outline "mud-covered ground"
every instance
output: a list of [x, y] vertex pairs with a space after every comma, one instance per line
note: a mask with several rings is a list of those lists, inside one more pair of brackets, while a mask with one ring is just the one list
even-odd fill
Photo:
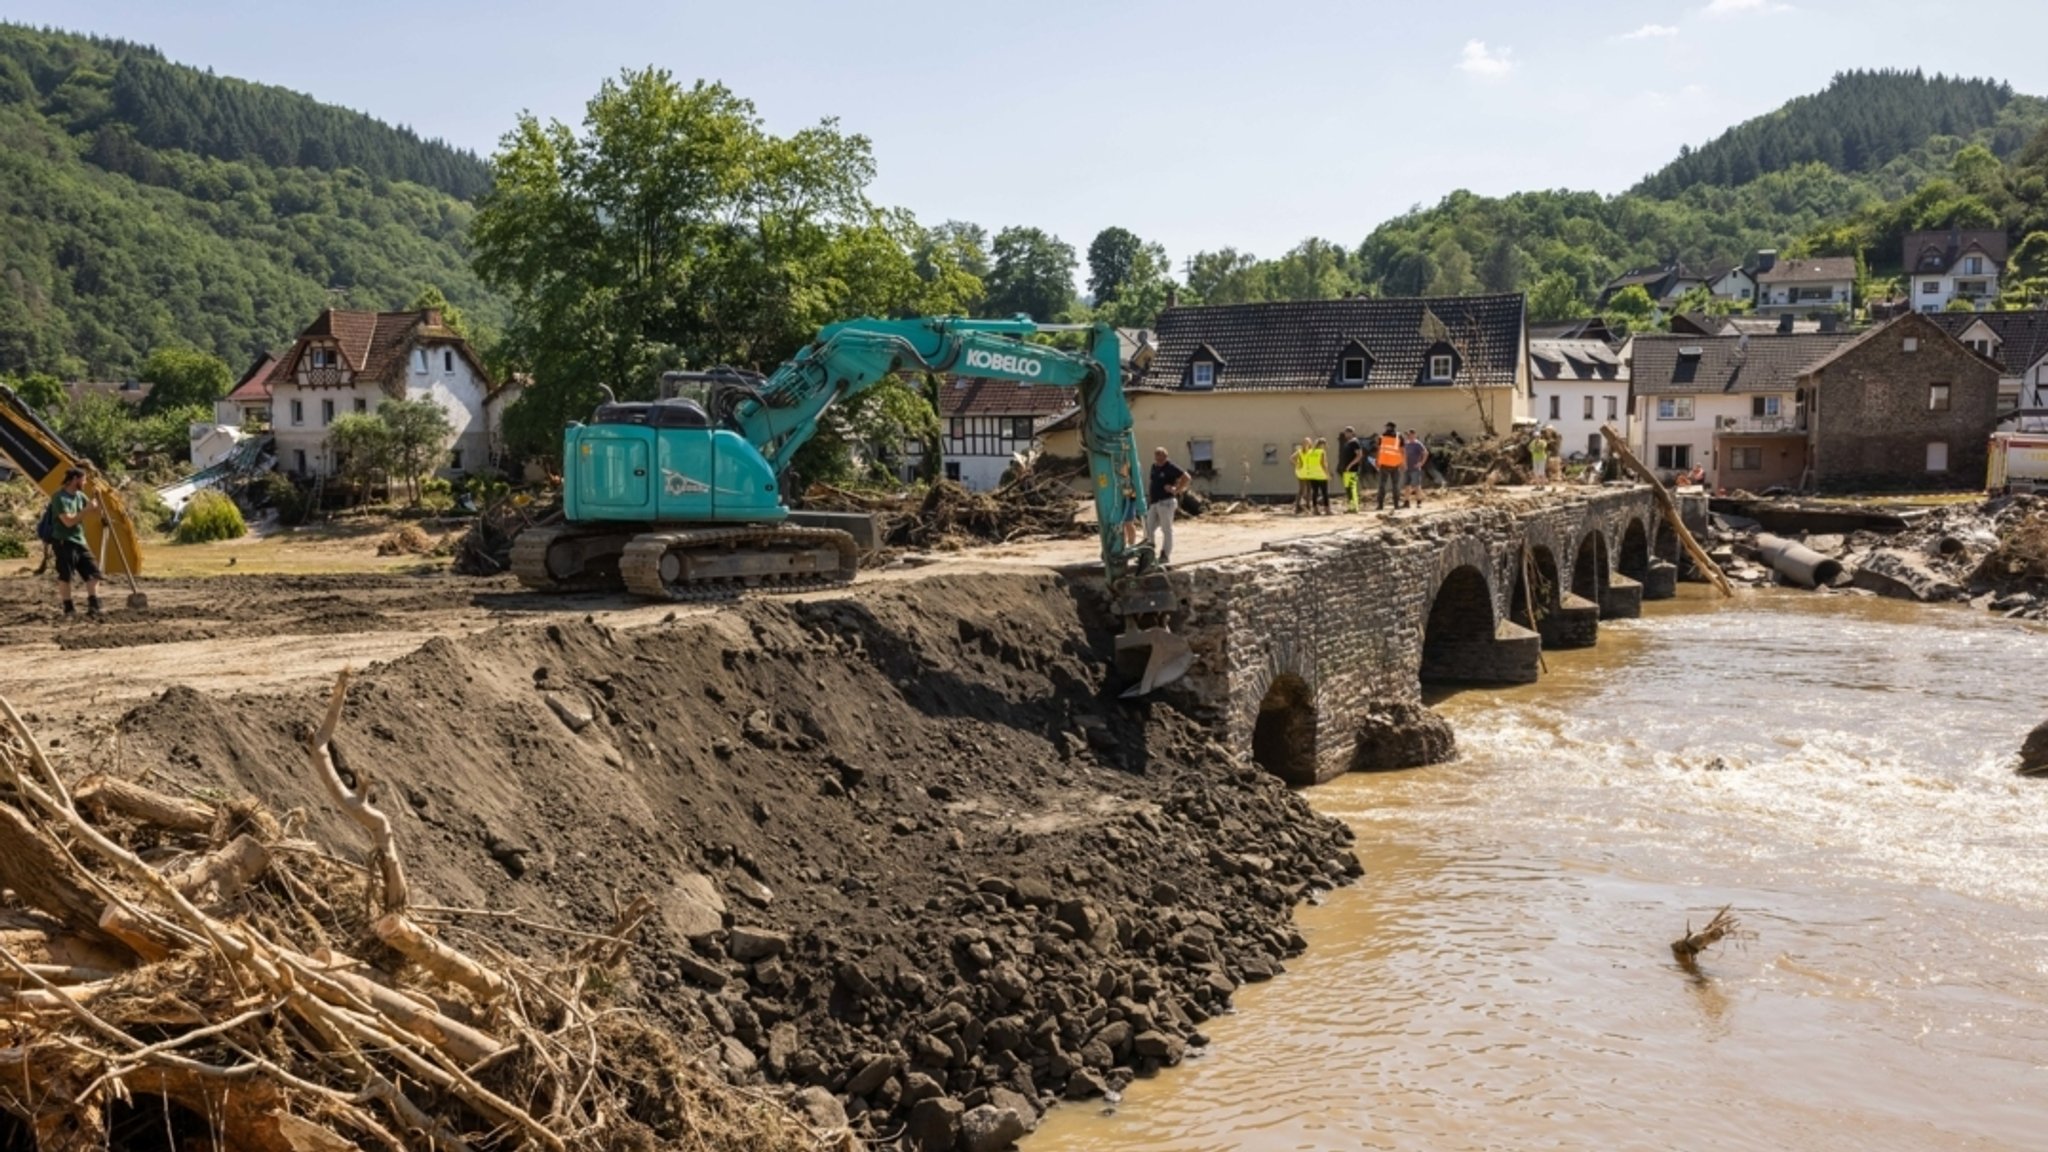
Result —
[[1229, 753], [1169, 705], [1122, 703], [1104, 688], [1106, 653], [1080, 628], [1073, 594], [1058, 575], [1019, 571], [864, 584], [835, 595], [688, 610], [551, 600], [539, 605], [507, 584], [406, 576], [220, 578], [152, 585], [150, 612], [58, 626], [17, 581], [0, 582], [0, 692], [21, 693], [71, 738], [60, 750], [70, 770], [151, 771], [191, 787], [257, 794], [276, 809], [304, 808], [327, 840], [354, 842], [308, 772], [298, 742], [339, 666], [360, 668], [337, 742], [348, 766], [395, 816], [420, 902], [524, 916], [453, 916], [455, 926], [531, 952], [575, 943], [529, 924], [598, 929], [632, 896], [649, 895], [658, 909], [618, 1001], [656, 1015], [736, 1079], [810, 1091], [799, 1100], [814, 1117], [910, 1147], [1001, 1147], [1056, 1099], [1095, 1097], [1184, 1056], [1238, 985], [1272, 976], [1302, 943], [1289, 924], [1292, 905], [1356, 872], [1344, 829]]

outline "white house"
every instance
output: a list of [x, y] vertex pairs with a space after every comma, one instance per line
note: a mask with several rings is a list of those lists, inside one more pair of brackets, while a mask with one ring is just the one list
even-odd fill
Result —
[[232, 428], [267, 427], [271, 418], [271, 398], [270, 381], [278, 362], [276, 356], [266, 353], [257, 360], [225, 397], [215, 401], [215, 424]]
[[1643, 461], [1667, 476], [1701, 466], [1711, 488], [1756, 490], [1797, 484], [1807, 465], [1806, 430], [1798, 399], [1799, 374], [1856, 338], [1852, 333], [1695, 335], [1645, 334], [1633, 340], [1630, 359], [1631, 383], [1636, 399], [1633, 447]]
[[1539, 422], [1557, 429], [1565, 453], [1599, 457], [1605, 452], [1600, 427], [1611, 422], [1626, 438], [1630, 421], [1630, 381], [1626, 346], [1618, 351], [1600, 340], [1530, 339], [1529, 344], [1531, 415]]
[[234, 392], [252, 400], [260, 387], [267, 387], [279, 469], [303, 476], [332, 475], [340, 469], [328, 442], [328, 429], [339, 417], [352, 413], [374, 413], [385, 400], [431, 400], [446, 411], [455, 432], [440, 472], [457, 475], [489, 464], [493, 455], [487, 399], [494, 392], [488, 374], [466, 341], [443, 323], [440, 311], [374, 312], [324, 310], [260, 382], [248, 380]]
[[1854, 257], [1820, 257], [1798, 260], [1777, 259], [1767, 267], [1760, 267], [1755, 274], [1757, 285], [1757, 311], [1767, 313], [1793, 312], [1808, 313], [1849, 309], [1852, 300], [1856, 273]]
[[2015, 409], [2048, 410], [2048, 311], [2034, 310], [1973, 313], [1932, 313], [1929, 318], [1970, 349], [2002, 366], [1997, 398], [1999, 411], [2004, 414]]
[[1756, 302], [1757, 282], [1754, 274], [1741, 264], [1709, 273], [1706, 278], [1707, 289], [1715, 298], [1752, 305]]
[[1909, 234], [1904, 240], [1902, 265], [1910, 282], [1909, 293], [1913, 309], [1925, 313], [1943, 312], [1953, 300], [1963, 300], [1980, 309], [1994, 304], [1999, 292], [1999, 278], [2008, 253], [2006, 234], [2001, 230], [1952, 230]]
[[[941, 429], [942, 475], [978, 492], [996, 488], [1016, 457], [1032, 449], [1038, 440], [1037, 427], [1049, 417], [1073, 407], [1075, 393], [1068, 388], [971, 377], [949, 377], [939, 384], [938, 412]], [[922, 444], [906, 445], [905, 481], [915, 478], [922, 466]]]

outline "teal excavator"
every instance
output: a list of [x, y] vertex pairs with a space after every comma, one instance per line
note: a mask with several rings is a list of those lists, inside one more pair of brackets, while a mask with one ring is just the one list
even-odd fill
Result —
[[[830, 407], [900, 372], [953, 374], [1072, 389], [1081, 415], [1109, 597], [1124, 626], [1115, 643], [1120, 666], [1143, 669], [1129, 695], [1141, 695], [1186, 673], [1192, 652], [1168, 627], [1179, 604], [1151, 548], [1138, 538], [1146, 507], [1145, 466], [1136, 449], [1123, 383], [1125, 368], [1142, 372], [1153, 349], [1141, 340], [1126, 366], [1121, 337], [1108, 325], [1043, 326], [1028, 319], [976, 320], [948, 317], [891, 320], [857, 319], [834, 324], [769, 376], [729, 368], [667, 374], [659, 401], [619, 402], [607, 395], [588, 423], [570, 423], [563, 439], [563, 522], [526, 529], [514, 542], [512, 568], [524, 585], [546, 591], [619, 590], [662, 601], [723, 598], [745, 589], [793, 590], [852, 581], [860, 554], [853, 534], [836, 528], [790, 524], [780, 479]], [[1085, 332], [1085, 354], [1029, 342], [1030, 336], [1053, 331]]]

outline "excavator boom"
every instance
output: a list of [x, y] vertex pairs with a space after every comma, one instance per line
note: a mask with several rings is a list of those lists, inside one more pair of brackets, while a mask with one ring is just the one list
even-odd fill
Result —
[[146, 607], [146, 597], [133, 587], [134, 578], [142, 574], [142, 555], [134, 524], [116, 487], [86, 458], [72, 450], [58, 434], [10, 388], [0, 384], [0, 455], [48, 496], [56, 494], [68, 469], [78, 467], [86, 470], [86, 492], [100, 503], [100, 510], [85, 517], [86, 537], [101, 571], [109, 578], [126, 578], [131, 586], [130, 607]]

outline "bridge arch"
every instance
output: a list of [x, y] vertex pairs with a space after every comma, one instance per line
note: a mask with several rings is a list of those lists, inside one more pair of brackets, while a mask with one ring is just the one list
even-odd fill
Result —
[[1262, 697], [1252, 734], [1252, 758], [1254, 763], [1277, 776], [1291, 786], [1308, 786], [1318, 780], [1317, 717], [1314, 693], [1305, 680], [1291, 673], [1282, 673], [1273, 678]]
[[1617, 570], [1623, 575], [1640, 582], [1648, 579], [1650, 563], [1649, 535], [1642, 521], [1631, 517], [1626, 523], [1617, 555]]
[[1609, 578], [1609, 552], [1605, 535], [1596, 527], [1586, 532], [1579, 543], [1572, 566], [1572, 593], [1596, 605], [1602, 603], [1611, 582]]

